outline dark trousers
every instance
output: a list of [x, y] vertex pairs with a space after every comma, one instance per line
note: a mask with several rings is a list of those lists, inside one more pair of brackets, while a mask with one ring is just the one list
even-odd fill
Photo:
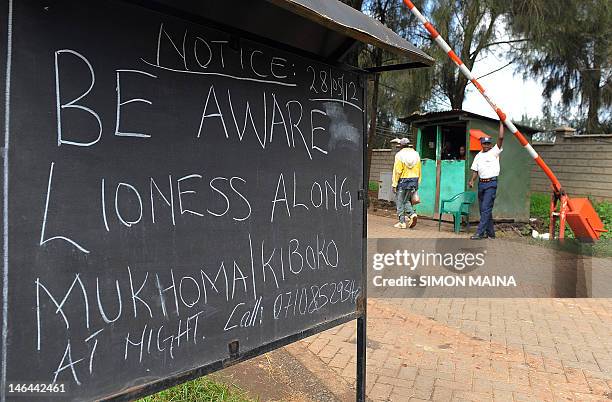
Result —
[[492, 214], [497, 187], [497, 180], [487, 182], [479, 182], [478, 193], [480, 216], [480, 221], [476, 233], [480, 235], [485, 235], [494, 236], [495, 234]]

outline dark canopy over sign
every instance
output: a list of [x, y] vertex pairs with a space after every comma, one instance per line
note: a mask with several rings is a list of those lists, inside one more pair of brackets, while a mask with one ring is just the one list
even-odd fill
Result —
[[90, 400], [136, 392], [144, 386], [204, 367], [220, 368], [226, 361], [255, 354], [267, 345], [274, 345], [358, 316], [357, 301], [361, 293], [363, 252], [363, 201], [357, 196], [363, 182], [364, 90], [356, 74], [198, 24], [123, 2], [11, 1], [2, 7], [2, 49], [2, 112], [5, 134], [3, 192], [2, 398], [12, 399], [21, 394], [46, 394], [59, 400]]
[[344, 61], [343, 57], [354, 45], [359, 43], [372, 45], [393, 53], [398, 56], [402, 65], [386, 65], [379, 68], [400, 69], [431, 66], [435, 60], [397, 34], [380, 22], [337, 0], [234, 0], [230, 2], [181, 0], [155, 0], [155, 2], [147, 2], [148, 5], [156, 4], [168, 12], [184, 11], [189, 18], [204, 19], [213, 23], [231, 27], [235, 31], [247, 32], [270, 41], [304, 51], [323, 59], [334, 61]]

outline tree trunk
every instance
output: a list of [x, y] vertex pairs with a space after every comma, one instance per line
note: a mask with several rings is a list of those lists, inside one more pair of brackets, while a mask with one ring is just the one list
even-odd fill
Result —
[[353, 8], [358, 10], [361, 11], [363, 0], [343, 0], [344, 3], [352, 7]]
[[[601, 104], [601, 98], [599, 93], [593, 94], [589, 97], [589, 106], [586, 124], [586, 133], [590, 134], [595, 133], [599, 133], [600, 129], [601, 129], [600, 125], [598, 112]], [[599, 88], [597, 88], [597, 92], [599, 92]]]
[[582, 96], [588, 96], [588, 109], [586, 125], [586, 133], [598, 133], [601, 129], [598, 112], [601, 106], [601, 87], [600, 89], [601, 72], [600, 65], [596, 62], [591, 71], [583, 71], [583, 78], [587, 83], [587, 89], [582, 91]]
[[465, 93], [465, 88], [463, 88], [459, 94], [459, 92], [450, 96], [449, 96], [452, 109], [461, 110], [464, 99]]
[[448, 95], [451, 105], [452, 109], [461, 110], [463, 103], [465, 99], [466, 92], [466, 88], [468, 84], [467, 78], [459, 71], [450, 94]]
[[[359, 55], [362, 49], [361, 45], [357, 42], [353, 47], [348, 53], [345, 57], [344, 62], [348, 64], [353, 66], [358, 67], [359, 61]], [[359, 11], [362, 11], [363, 0], [342, 0], [342, 2]]]
[[[368, 131], [367, 151], [366, 170], [366, 182], [370, 183], [369, 182], [372, 154], [373, 146], [376, 134], [377, 118], [377, 114], [379, 83], [379, 74], [375, 74], [373, 83], [372, 96], [372, 100], [370, 108], [370, 125]], [[366, 187], [365, 191], [369, 190]]]

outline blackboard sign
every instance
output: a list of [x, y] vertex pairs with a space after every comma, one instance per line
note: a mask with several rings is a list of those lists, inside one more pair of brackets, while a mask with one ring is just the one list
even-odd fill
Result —
[[152, 383], [241, 356], [256, 354], [264, 346], [303, 336], [307, 331], [355, 318], [362, 285], [363, 239], [363, 202], [358, 195], [363, 186], [364, 90], [356, 74], [204, 26], [123, 2], [52, 1], [16, 0], [2, 3], [2, 28], [3, 120], [6, 129], [3, 183], [3, 281], [2, 394], [8, 401], [26, 393], [64, 400], [90, 400], [128, 393]]

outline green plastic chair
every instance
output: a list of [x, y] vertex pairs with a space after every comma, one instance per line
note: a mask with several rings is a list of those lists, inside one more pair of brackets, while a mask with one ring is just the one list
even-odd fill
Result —
[[462, 192], [449, 199], [441, 201], [440, 209], [438, 230], [440, 231], [442, 219], [442, 214], [446, 213], [448, 214], [452, 214], [454, 219], [454, 233], [460, 233], [461, 216], [466, 216], [467, 228], [469, 231], [469, 213], [471, 205], [476, 201], [476, 192]]

